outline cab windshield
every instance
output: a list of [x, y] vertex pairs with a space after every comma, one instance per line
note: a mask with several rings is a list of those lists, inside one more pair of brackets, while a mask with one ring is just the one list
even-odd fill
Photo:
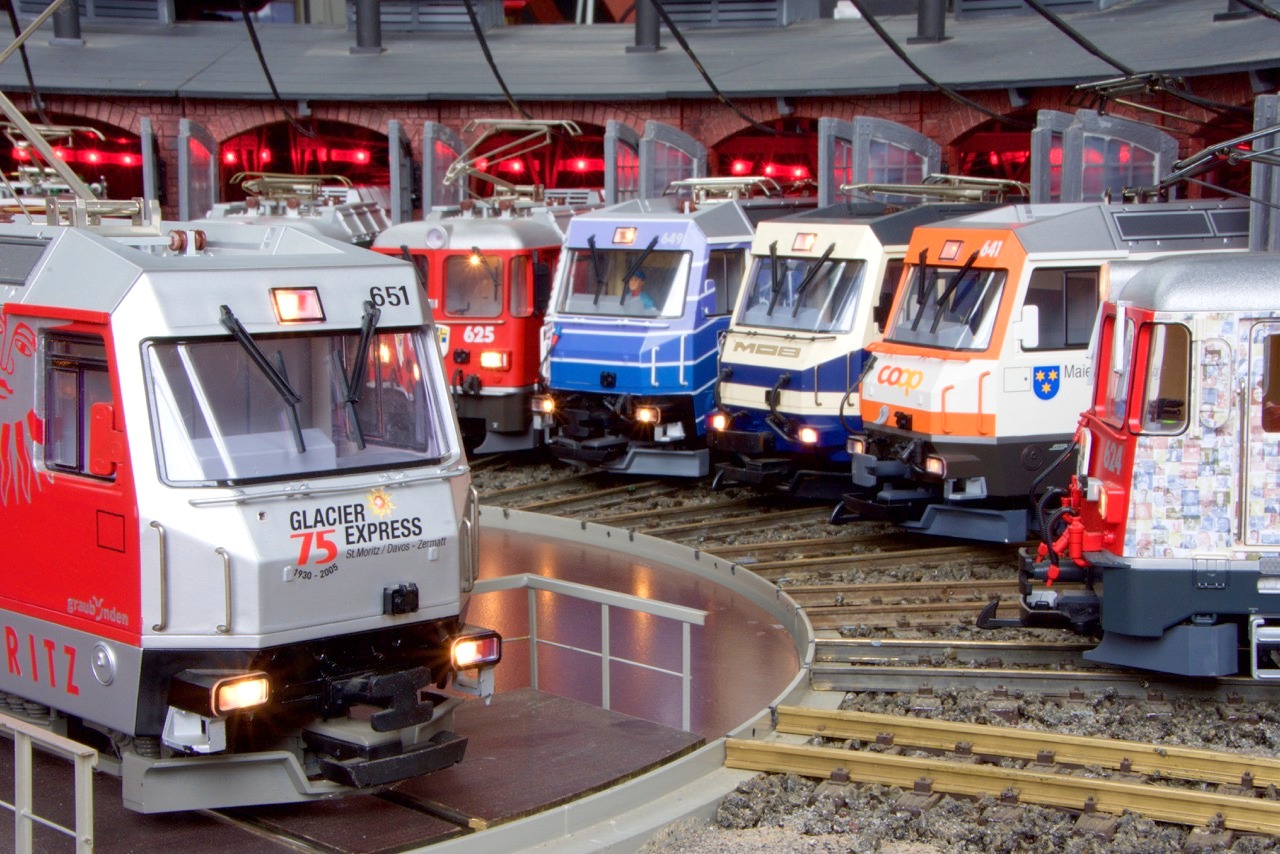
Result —
[[906, 287], [885, 337], [887, 341], [951, 350], [983, 350], [989, 346], [1007, 273], [1003, 270], [978, 269], [968, 265], [961, 268], [943, 268], [931, 265], [911, 265]]
[[[222, 485], [314, 475], [335, 475], [349, 470], [435, 464], [453, 451], [447, 408], [441, 401], [442, 392], [423, 378], [433, 376], [429, 345], [418, 329], [377, 331], [362, 345], [360, 331], [253, 336], [251, 346], [230, 338], [150, 342], [145, 348], [151, 414], [162, 476], [169, 483], [188, 485]], [[269, 363], [265, 368], [249, 350], [254, 349]]]
[[617, 316], [678, 317], [682, 315], [691, 260], [689, 252], [634, 250], [597, 249], [589, 248], [570, 250], [566, 265], [567, 277], [557, 308], [560, 313], [579, 315]]
[[842, 333], [850, 330], [865, 271], [865, 261], [780, 257], [773, 257], [755, 257], [747, 280], [748, 291], [740, 305], [737, 323], [744, 326], [792, 331]]
[[444, 265], [444, 313], [451, 316], [482, 318], [499, 317], [503, 308], [502, 261], [500, 257], [473, 253], [448, 257]]

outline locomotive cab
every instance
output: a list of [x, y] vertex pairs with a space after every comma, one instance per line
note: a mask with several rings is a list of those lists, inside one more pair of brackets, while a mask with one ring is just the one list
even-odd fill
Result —
[[710, 472], [710, 453], [706, 446], [706, 418], [712, 407], [719, 337], [726, 328], [742, 276], [753, 225], [744, 205], [734, 199], [690, 203], [668, 195], [653, 199], [638, 199], [578, 216], [570, 224], [548, 324], [548, 392], [533, 398], [534, 419], [553, 455], [580, 467], [631, 473], [699, 477]]
[[907, 253], [907, 267], [883, 341], [868, 345], [875, 360], [862, 382], [860, 407], [864, 431], [849, 438], [853, 488], [833, 515], [833, 521], [859, 516], [892, 519], [907, 528], [927, 533], [1000, 542], [1022, 542], [1034, 528], [1029, 496], [1039, 485], [1066, 486], [1072, 429], [1091, 392], [1094, 372], [1089, 349], [1095, 314], [1104, 294], [1100, 268], [1108, 260], [1192, 251], [1244, 249], [1249, 211], [1237, 203], [1191, 202], [1142, 205], [1079, 204], [1017, 205], [916, 229]]
[[[1235, 256], [1190, 256], [1156, 261], [1123, 271], [1128, 280], [1102, 311], [1096, 344], [1098, 372], [1091, 402], [1079, 422], [1079, 466], [1069, 488], [1041, 496], [1046, 523], [1041, 546], [1021, 551], [1021, 613], [1015, 624], [1056, 624], [1103, 634], [1100, 644], [1084, 655], [1096, 661], [1191, 676], [1221, 676], [1245, 672], [1257, 679], [1280, 679], [1280, 610], [1273, 600], [1280, 588], [1280, 467], [1273, 464], [1280, 446], [1280, 422], [1275, 417], [1280, 394], [1280, 323], [1277, 255], [1251, 254]], [[980, 625], [1007, 625], [988, 610]]]
[[441, 692], [461, 673], [485, 694], [502, 647], [497, 634], [464, 623], [477, 565], [477, 509], [425, 308], [410, 266], [302, 231], [237, 224], [164, 224], [151, 214], [101, 225], [3, 225], [0, 246], [9, 275], [0, 287], [0, 422], [0, 500], [11, 568], [2, 584], [8, 668], [0, 668], [0, 690], [53, 710], [47, 716], [105, 745], [104, 763], [122, 777], [126, 806], [144, 812], [312, 800], [380, 786], [458, 762], [467, 742], [450, 731], [457, 699]]
[[476, 453], [524, 450], [540, 446], [542, 434], [533, 428], [530, 401], [541, 380], [540, 355], [542, 328], [550, 297], [551, 279], [564, 237], [564, 223], [589, 204], [585, 198], [576, 204], [556, 205], [508, 200], [493, 204], [469, 201], [459, 206], [433, 209], [423, 221], [394, 225], [373, 242], [374, 251], [395, 256], [405, 256], [415, 264], [434, 315], [440, 353], [468, 448]]

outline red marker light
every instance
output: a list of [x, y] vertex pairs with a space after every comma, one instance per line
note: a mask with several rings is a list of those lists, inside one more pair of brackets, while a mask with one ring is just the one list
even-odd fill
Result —
[[744, 160], [738, 159], [733, 161], [730, 168], [733, 175], [746, 175], [750, 173], [751, 163], [752, 162]]
[[223, 157], [224, 163], [229, 164], [233, 164], [237, 162], [237, 156], [235, 152], [229, 150], [223, 153]]

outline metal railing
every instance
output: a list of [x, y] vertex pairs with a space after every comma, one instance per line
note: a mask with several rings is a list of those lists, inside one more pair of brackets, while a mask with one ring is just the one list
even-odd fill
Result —
[[[94, 802], [93, 797], [93, 771], [98, 761], [98, 752], [92, 748], [4, 714], [0, 714], [0, 734], [12, 735], [14, 742], [14, 804], [0, 800], [0, 805], [14, 814], [14, 850], [20, 854], [30, 854], [33, 850], [34, 832], [36, 823], [74, 838], [76, 854], [86, 854], [93, 851]], [[73, 761], [75, 766], [74, 793], [75, 829], [63, 826], [35, 814], [33, 792], [33, 743], [37, 743], [43, 748]]]
[[[692, 664], [691, 645], [691, 625], [704, 626], [707, 611], [646, 599], [632, 595], [526, 573], [498, 578], [487, 579], [477, 582], [473, 594], [479, 594], [518, 589], [527, 589], [529, 635], [521, 637], [504, 637], [504, 644], [528, 640], [530, 648], [530, 687], [538, 690], [538, 647], [543, 644], [600, 658], [602, 677], [602, 708], [609, 710], [611, 706], [611, 666], [613, 662], [680, 678], [682, 687], [682, 730], [691, 731]], [[674, 620], [682, 624], [682, 664], [680, 672], [613, 655], [610, 648], [610, 612], [614, 607]], [[600, 651], [594, 651], [538, 637], [537, 627], [538, 591], [548, 592], [601, 605]]]

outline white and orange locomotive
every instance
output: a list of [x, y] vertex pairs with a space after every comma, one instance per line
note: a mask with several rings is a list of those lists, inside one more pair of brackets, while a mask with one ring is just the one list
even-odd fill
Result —
[[458, 699], [438, 692], [465, 671], [477, 692], [491, 691], [491, 667], [501, 655], [500, 637], [463, 622], [477, 566], [477, 504], [424, 303], [411, 265], [301, 230], [229, 223], [161, 223], [154, 202], [52, 201], [45, 221], [0, 225], [0, 531], [5, 547], [0, 614], [5, 653], [0, 690], [44, 708], [42, 720], [103, 750], [103, 764], [121, 775], [126, 806], [144, 812], [311, 800], [379, 786], [458, 762], [466, 744], [449, 729]]
[[1280, 255], [1249, 253], [1181, 256], [1158, 261], [1111, 264], [1113, 296], [1103, 305], [1095, 338], [1096, 369], [1093, 396], [1078, 428], [1079, 464], [1067, 490], [1052, 490], [1041, 499], [1044, 544], [1021, 553], [1021, 618], [1001, 621], [989, 605], [979, 624], [988, 626], [1060, 623], [1085, 631], [1102, 630], [1101, 644], [1084, 655], [1095, 661], [1206, 678], [1245, 672], [1258, 679], [1280, 679]]

